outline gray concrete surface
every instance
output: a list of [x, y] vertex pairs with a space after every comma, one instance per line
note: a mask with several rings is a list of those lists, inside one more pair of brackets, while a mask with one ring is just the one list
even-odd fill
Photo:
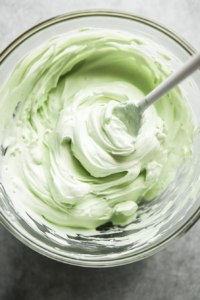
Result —
[[[125, 266], [108, 269], [88, 269], [65, 265], [49, 259], [33, 251], [21, 243], [0, 224], [0, 300], [47, 300], [91, 300], [108, 300], [112, 299], [121, 300], [200, 300], [200, 222], [198, 222], [188, 233], [176, 242], [156, 255], [142, 261]], [[25, 0], [18, 1], [8, 0], [0, 0], [0, 51], [15, 38], [24, 31], [35, 24], [53, 16], [66, 12], [82, 9], [97, 8], [104, 8], [124, 10], [136, 14], [140, 14], [153, 19], [171, 28], [180, 34], [196, 48], [200, 50], [200, 0], [96, 0]]]

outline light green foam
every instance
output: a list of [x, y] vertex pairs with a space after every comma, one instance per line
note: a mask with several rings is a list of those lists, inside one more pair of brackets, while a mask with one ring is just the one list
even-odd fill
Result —
[[116, 103], [128, 100], [139, 100], [152, 90], [173, 71], [163, 63], [144, 53], [138, 46], [148, 44], [148, 40], [140, 40], [129, 34], [99, 29], [87, 29], [53, 38], [25, 56], [17, 66], [0, 92], [0, 101], [5, 97], [0, 112], [3, 149], [8, 149], [3, 160], [2, 177], [5, 188], [12, 201], [17, 205], [28, 208], [52, 223], [63, 226], [92, 229], [111, 220], [114, 224], [124, 224], [132, 219], [137, 208], [137, 202], [143, 197], [150, 200], [161, 193], [174, 178], [177, 169], [181, 162], [189, 159], [192, 152], [194, 125], [191, 111], [179, 88], [175, 88], [144, 113], [142, 125], [136, 140], [129, 134], [124, 121], [113, 115], [109, 122], [106, 117]]

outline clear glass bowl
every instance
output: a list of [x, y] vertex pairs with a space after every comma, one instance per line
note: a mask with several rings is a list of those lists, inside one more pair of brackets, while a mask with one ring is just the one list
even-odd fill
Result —
[[[64, 237], [57, 234], [48, 226], [40, 223], [35, 220], [22, 219], [16, 211], [0, 182], [0, 221], [11, 233], [28, 246], [42, 254], [57, 260], [74, 265], [96, 267], [105, 267], [121, 265], [136, 261], [152, 255], [165, 247], [184, 234], [198, 219], [200, 215], [200, 192], [199, 185], [200, 163], [200, 138], [198, 130], [195, 135], [194, 148], [194, 154], [189, 164], [180, 166], [175, 179], [163, 193], [150, 202], [141, 201], [136, 219], [133, 223], [126, 226], [116, 226], [112, 228], [105, 228], [96, 235], [80, 235], [73, 236], [67, 233]], [[119, 12], [107, 11], [90, 11], [88, 12], [77, 12], [56, 17], [41, 23], [30, 29], [15, 40], [1, 53], [0, 88], [18, 61], [28, 52], [53, 36], [61, 34], [84, 27], [94, 27], [126, 31], [138, 36], [148, 38], [170, 51], [182, 63], [197, 51], [175, 33], [156, 23], [141, 17]], [[190, 105], [198, 124], [200, 117], [200, 71], [190, 77], [190, 81], [186, 81], [181, 85], [188, 96]], [[169, 61], [174, 69], [178, 68], [179, 62]], [[144, 221], [143, 214], [148, 214], [148, 219]]]

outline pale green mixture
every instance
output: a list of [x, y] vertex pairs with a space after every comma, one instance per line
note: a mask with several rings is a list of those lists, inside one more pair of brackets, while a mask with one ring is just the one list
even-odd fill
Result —
[[92, 229], [109, 221], [115, 224], [124, 224], [133, 219], [139, 199], [143, 198], [150, 200], [161, 193], [173, 179], [181, 162], [190, 158], [192, 151], [194, 125], [191, 111], [178, 86], [155, 104], [145, 111], [141, 128], [136, 139], [129, 132], [123, 120], [111, 114], [111, 118], [106, 118], [117, 103], [129, 100], [140, 100], [168, 76], [172, 71], [170, 67], [159, 61], [139, 49], [139, 39], [127, 33], [100, 29], [85, 29], [53, 38], [25, 56], [18, 64], [0, 92], [0, 122], [3, 159], [1, 175], [5, 189], [15, 206], [27, 207], [50, 222], [62, 226]]

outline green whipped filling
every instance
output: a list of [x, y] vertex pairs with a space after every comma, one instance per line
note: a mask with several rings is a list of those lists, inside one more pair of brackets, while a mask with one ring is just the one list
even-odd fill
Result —
[[129, 133], [124, 119], [119, 119], [114, 115], [108, 120], [107, 115], [117, 103], [129, 100], [140, 100], [173, 72], [168, 64], [169, 56], [165, 64], [139, 49], [139, 39], [127, 33], [100, 29], [86, 29], [55, 37], [45, 43], [25, 56], [18, 64], [0, 92], [1, 109], [0, 114], [2, 132], [2, 149], [3, 155], [2, 172], [2, 182], [13, 203], [29, 208], [48, 221], [60, 226], [92, 229], [109, 221], [115, 224], [124, 224], [132, 220], [138, 207], [137, 203], [143, 197], [150, 200], [161, 193], [174, 178], [177, 169], [182, 162], [190, 158], [192, 151], [194, 126], [192, 112], [178, 86], [146, 111], [143, 116], [142, 125], [136, 139]]

